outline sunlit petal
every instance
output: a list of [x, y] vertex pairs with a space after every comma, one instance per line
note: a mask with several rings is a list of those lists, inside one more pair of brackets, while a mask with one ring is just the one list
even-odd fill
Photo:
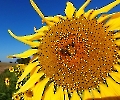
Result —
[[82, 100], [86, 100], [90, 98], [93, 98], [92, 94], [90, 94], [92, 93], [87, 90], [84, 90], [84, 92]]
[[109, 4], [108, 5], [94, 11], [90, 17], [90, 19], [92, 19], [98, 15], [99, 14], [107, 12], [120, 3], [120, 1], [118, 0], [115, 1]]
[[41, 28], [37, 30], [36, 28], [35, 31], [35, 32], [41, 34], [41, 32], [43, 32], [49, 30], [49, 26], [45, 26], [41, 27]]
[[8, 29], [8, 33], [9, 32], [11, 36], [20, 41], [32, 47], [37, 47], [41, 44], [38, 42], [32, 42], [24, 39], [20, 37], [15, 36], [10, 29], [9, 31]]
[[31, 4], [38, 14], [42, 19], [43, 20], [49, 25], [51, 25], [51, 26], [55, 24], [51, 22], [49, 22], [49, 21], [45, 19], [44, 15], [42, 13], [33, 0], [30, 0], [30, 2]]
[[18, 82], [22, 81], [28, 74], [28, 73], [32, 72], [30, 71], [40, 63], [38, 62], [33, 62], [35, 63], [30, 63], [26, 66], [24, 71], [20, 78], [19, 77]]
[[78, 95], [76, 91], [74, 91], [70, 100], [80, 100], [80, 96]]
[[[100, 84], [99, 87], [100, 87], [100, 91], [101, 97], [105, 97], [114, 96], [115, 95], [113, 91], [109, 88], [109, 85], [108, 87], [104, 84]], [[109, 83], [108, 82], [108, 84], [109, 84]]]
[[27, 58], [34, 54], [38, 52], [38, 49], [30, 49], [20, 54], [16, 54], [8, 56], [8, 58]]
[[74, 16], [73, 15], [75, 10], [76, 9], [71, 2], [67, 2], [67, 7], [66, 5], [65, 13], [69, 20], [70, 19]]
[[[76, 13], [76, 17], [80, 17], [84, 12], [84, 10], [88, 4], [89, 4], [91, 0], [87, 0], [79, 9]], [[89, 12], [91, 12], [90, 10]]]
[[54, 95], [54, 83], [51, 83], [48, 88], [45, 92], [44, 96], [45, 94], [44, 100], [54, 100], [52, 99]]
[[89, 18], [89, 17], [92, 13], [92, 12], [95, 10], [91, 9], [90, 10], [84, 13], [84, 17]]
[[46, 78], [44, 79], [38, 83], [37, 84], [34, 89], [33, 92], [34, 93], [33, 100], [41, 100], [43, 91], [44, 91], [44, 88], [49, 79], [50, 78]]
[[33, 86], [34, 86], [35, 83], [39, 80], [42, 75], [44, 75], [44, 73], [42, 72], [38, 73], [36, 73], [32, 75], [28, 81], [21, 87], [17, 93], [23, 92], [27, 90]]
[[101, 98], [101, 94], [95, 89], [90, 91], [92, 92], [94, 98]]
[[[109, 89], [110, 87], [109, 91], [113, 92], [115, 94], [113, 96], [119, 96], [120, 94], [119, 87], [120, 89], [120, 84], [116, 83], [113, 79], [109, 78], [106, 79], [106, 80], [108, 84]], [[111, 96], [113, 95], [109, 95]]]
[[65, 100], [69, 100], [68, 94], [67, 90], [64, 90]]
[[58, 88], [53, 98], [51, 99], [54, 100], [64, 100], [64, 96], [62, 87], [58, 87]]

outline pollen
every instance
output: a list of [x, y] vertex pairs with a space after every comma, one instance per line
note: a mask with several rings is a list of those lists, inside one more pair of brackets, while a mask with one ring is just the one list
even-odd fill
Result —
[[117, 63], [118, 53], [116, 52], [118, 48], [117, 48], [115, 43], [113, 41], [115, 40], [111, 37], [115, 34], [114, 33], [113, 31], [106, 31], [109, 26], [107, 27], [106, 28], [103, 22], [99, 23], [98, 22], [96, 18], [90, 20], [85, 17], [82, 14], [79, 18], [75, 17], [74, 16], [71, 20], [69, 19], [65, 19], [67, 20], [61, 19], [59, 22], [55, 24], [47, 31], [45, 33], [42, 40], [41, 39], [41, 44], [38, 49], [39, 49], [39, 56], [38, 60], [40, 61], [41, 69], [46, 75], [47, 76], [51, 78], [56, 84], [70, 90], [79, 90], [79, 91], [87, 89], [94, 87], [97, 87], [100, 83], [104, 83], [105, 81], [104, 79], [109, 75], [107, 74], [114, 71], [113, 65]]

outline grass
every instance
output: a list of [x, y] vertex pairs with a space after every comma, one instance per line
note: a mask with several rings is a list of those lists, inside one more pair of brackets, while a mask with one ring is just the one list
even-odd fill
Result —
[[[0, 100], [12, 100], [12, 95], [15, 91], [16, 92], [15, 86], [17, 81], [17, 77], [16, 77], [14, 72], [9, 72], [9, 70], [7, 69], [2, 73], [0, 75]], [[10, 85], [8, 86], [5, 85], [5, 78], [9, 78], [10, 81]]]

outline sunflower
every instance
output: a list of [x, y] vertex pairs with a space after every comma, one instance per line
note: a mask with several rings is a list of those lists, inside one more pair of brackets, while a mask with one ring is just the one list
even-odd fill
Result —
[[[23, 66], [20, 66], [19, 64], [14, 67], [14, 72], [17, 77], [21, 76], [21, 75], [23, 71], [23, 67], [22, 69]], [[24, 67], [25, 67], [26, 66], [24, 66]]]
[[16, 74], [20, 74], [19, 75], [24, 72], [24, 70], [26, 66], [25, 64], [20, 64], [16, 65], [15, 69], [16, 67]]
[[14, 72], [14, 68], [11, 66], [10, 65], [9, 70], [10, 72]]
[[14, 93], [12, 97], [13, 100], [21, 100], [19, 95]]
[[5, 78], [5, 85], [8, 86], [10, 85], [10, 81], [9, 78]]
[[[113, 2], [99, 9], [91, 9], [86, 12], [84, 10], [86, 6], [91, 2], [88, 0], [77, 10], [76, 9], [71, 2], [67, 2], [67, 5], [65, 11], [66, 16], [58, 15], [51, 17], [52, 16], [45, 17], [33, 0], [29, 0], [31, 4], [41, 18], [43, 23], [45, 22], [47, 24], [39, 29], [34, 28], [35, 34], [26, 36], [18, 36], [14, 35], [12, 31], [8, 30], [11, 36], [20, 41], [32, 47], [28, 50], [20, 54], [16, 54], [8, 56], [10, 58], [26, 58], [32, 56], [32, 58], [29, 63], [25, 68], [24, 71], [18, 80], [17, 83], [21, 82], [30, 72], [30, 77], [28, 81], [22, 86], [20, 88], [17, 92], [18, 93], [24, 92], [32, 87], [34, 87], [31, 93], [34, 94], [30, 97], [34, 100], [76, 100], [81, 100], [79, 99], [85, 100], [89, 98], [101, 98], [115, 96], [120, 96], [120, 90], [119, 92], [120, 84], [120, 62], [119, 58], [120, 52], [120, 26], [119, 22], [120, 16], [120, 12], [116, 12], [111, 14], [105, 14], [110, 10], [117, 5], [120, 4], [120, 0], [116, 0]], [[100, 15], [100, 17], [97, 16]]]

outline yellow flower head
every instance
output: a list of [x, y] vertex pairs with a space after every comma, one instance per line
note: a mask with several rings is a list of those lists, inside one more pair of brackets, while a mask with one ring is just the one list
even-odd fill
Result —
[[12, 99], [15, 100], [21, 100], [19, 95], [17, 94], [13, 94]]
[[17, 64], [17, 66], [16, 66], [18, 71], [21, 72], [19, 71], [23, 72], [26, 66], [24, 65], [26, 64]]
[[11, 66], [10, 65], [9, 70], [10, 72], [14, 72], [14, 68]]
[[[9, 29], [8, 31], [14, 38], [32, 47], [28, 50], [22, 53], [9, 56], [10, 59], [16, 57], [21, 58], [25, 58], [33, 56], [29, 63], [25, 68], [21, 76], [18, 80], [18, 84], [21, 81], [30, 73], [30, 79], [21, 87], [17, 93], [24, 92], [32, 87], [34, 87], [33, 91], [32, 91], [34, 95], [32, 96], [33, 100], [41, 99], [48, 100], [81, 100], [79, 99], [85, 100], [89, 98], [99, 98], [113, 96], [119, 96], [120, 94], [119, 87], [120, 89], [120, 62], [119, 58], [120, 52], [120, 31], [119, 33], [120, 27], [119, 21], [120, 19], [120, 11], [112, 14], [104, 14], [120, 3], [120, 0], [116, 0], [108, 5], [96, 10], [91, 9], [86, 12], [84, 10], [86, 6], [91, 2], [88, 0], [77, 10], [76, 9], [71, 2], [67, 2], [67, 5], [65, 11], [66, 16], [58, 15], [51, 17], [45, 17], [35, 3], [31, 0], [29, 1], [38, 14], [42, 18], [42, 22], [46, 22], [46, 26], [44, 26], [39, 29], [34, 28], [35, 34], [26, 36], [15, 36]], [[101, 14], [100, 18], [95, 17], [99, 14]]]
[[5, 85], [8, 86], [10, 85], [10, 81], [9, 78], [5, 78]]

